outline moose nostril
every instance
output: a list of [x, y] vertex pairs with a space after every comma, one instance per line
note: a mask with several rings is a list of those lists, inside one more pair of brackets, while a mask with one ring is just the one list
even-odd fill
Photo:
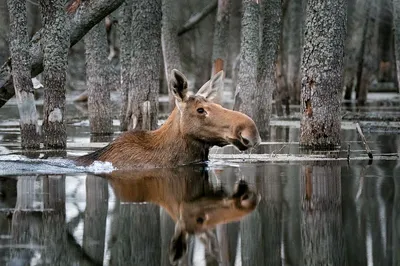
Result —
[[240, 135], [242, 140], [245, 145], [249, 145], [251, 142], [247, 139], [241, 135]]

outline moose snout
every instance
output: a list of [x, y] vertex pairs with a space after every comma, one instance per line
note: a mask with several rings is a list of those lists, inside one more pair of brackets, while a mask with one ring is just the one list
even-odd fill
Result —
[[259, 134], [258, 130], [255, 124], [251, 122], [251, 124], [244, 127], [238, 132], [238, 137], [243, 147], [242, 146], [241, 148], [239, 144], [238, 147], [240, 150], [244, 150], [258, 146], [261, 142], [261, 138]]

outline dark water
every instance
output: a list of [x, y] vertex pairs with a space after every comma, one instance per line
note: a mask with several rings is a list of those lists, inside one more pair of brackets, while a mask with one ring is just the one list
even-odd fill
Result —
[[[217, 157], [239, 153], [230, 147], [214, 150], [214, 157], [206, 168], [202, 166], [184, 167], [167, 170], [139, 170], [128, 172], [115, 172], [102, 176], [73, 171], [65, 171], [45, 165], [28, 164], [15, 170], [13, 165], [0, 160], [0, 265], [170, 265], [170, 257], [182, 257], [179, 265], [400, 265], [400, 165], [399, 154], [400, 138], [396, 126], [379, 124], [378, 128], [370, 121], [361, 123], [374, 156], [369, 162], [353, 124], [342, 127], [342, 148], [332, 153], [330, 160], [295, 160], [287, 155], [305, 155], [298, 147], [298, 122], [281, 122], [273, 120], [270, 139], [257, 152], [266, 160], [259, 162], [244, 159], [232, 160]], [[68, 121], [68, 154], [80, 154], [95, 149], [91, 144], [86, 111], [71, 103]], [[0, 111], [0, 158], [10, 158], [10, 154], [19, 154], [18, 112], [15, 105], [6, 105]], [[349, 144], [351, 150], [349, 162], [340, 159], [346, 158]], [[50, 174], [42, 174], [45, 169], [51, 169]], [[388, 108], [381, 113], [394, 112]], [[398, 104], [393, 110], [399, 111]]]
[[[238, 167], [222, 166], [206, 170], [200, 167], [158, 171], [139, 171], [113, 174], [107, 178], [88, 174], [56, 175], [5, 176], [0, 177], [1, 194], [0, 231], [0, 259], [2, 265], [103, 265], [169, 265], [170, 242], [174, 235], [176, 219], [183, 220], [188, 230], [187, 251], [183, 258], [184, 265], [218, 265], [216, 258], [224, 265], [234, 265], [235, 260], [240, 265], [400, 265], [400, 162], [395, 160], [381, 160], [368, 165], [368, 161], [358, 161], [349, 165], [330, 161], [323, 162], [243, 164]], [[240, 197], [248, 201], [250, 205], [258, 203], [254, 210], [241, 205]], [[238, 183], [246, 187], [245, 191], [239, 192]], [[200, 216], [203, 224], [197, 222]], [[206, 237], [206, 246], [202, 241]]]

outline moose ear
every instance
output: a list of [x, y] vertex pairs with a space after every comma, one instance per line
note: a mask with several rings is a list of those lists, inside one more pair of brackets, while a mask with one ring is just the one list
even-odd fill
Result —
[[212, 101], [213, 100], [218, 96], [218, 92], [223, 90], [224, 80], [224, 71], [222, 70], [217, 73], [211, 77], [211, 79], [204, 84], [198, 91], [196, 94], [197, 95], [201, 96], [208, 100]]
[[182, 227], [180, 222], [178, 221], [175, 226], [175, 231], [170, 243], [169, 256], [170, 263], [173, 265], [176, 265], [182, 257], [186, 254], [187, 248], [187, 244], [188, 234], [187, 232], [182, 230]]
[[171, 72], [170, 83], [170, 88], [171, 92], [174, 96], [178, 102], [182, 102], [186, 100], [187, 99], [188, 85], [187, 78], [179, 71], [175, 69], [174, 68]]

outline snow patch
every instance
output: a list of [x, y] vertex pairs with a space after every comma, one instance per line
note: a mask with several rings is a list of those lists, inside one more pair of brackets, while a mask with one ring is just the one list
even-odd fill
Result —
[[61, 110], [59, 108], [55, 108], [52, 112], [50, 112], [48, 119], [51, 122], [62, 122], [62, 116], [63, 118]]

